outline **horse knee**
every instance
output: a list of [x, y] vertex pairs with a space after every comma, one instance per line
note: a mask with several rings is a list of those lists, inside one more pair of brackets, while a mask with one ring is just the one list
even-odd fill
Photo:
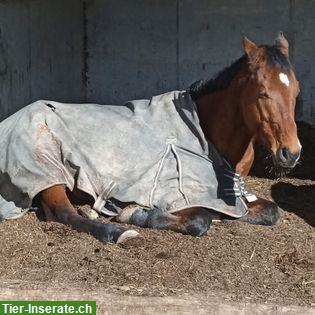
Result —
[[212, 222], [212, 218], [211, 215], [208, 210], [204, 209], [198, 209], [198, 211], [192, 215], [188, 216], [187, 224], [186, 226], [188, 234], [192, 235], [193, 236], [201, 236], [207, 234], [208, 231]]
[[149, 211], [142, 208], [137, 208], [133, 213], [130, 218], [129, 221], [130, 224], [141, 227], [147, 227], [148, 225], [148, 223]]
[[269, 202], [264, 211], [263, 210], [262, 220], [262, 224], [265, 225], [270, 226], [275, 225], [279, 218], [280, 217], [278, 205], [273, 202]]
[[276, 203], [262, 199], [259, 199], [257, 203], [254, 204], [254, 206], [250, 207], [248, 213], [243, 217], [238, 220], [243, 221], [252, 224], [270, 226], [275, 225], [278, 220], [280, 216], [279, 211], [279, 209]]
[[174, 231], [174, 223], [178, 223], [176, 221], [177, 218], [170, 214], [158, 208], [153, 208], [148, 211], [147, 219], [146, 219], [145, 223], [147, 227], [155, 229], [173, 229]]

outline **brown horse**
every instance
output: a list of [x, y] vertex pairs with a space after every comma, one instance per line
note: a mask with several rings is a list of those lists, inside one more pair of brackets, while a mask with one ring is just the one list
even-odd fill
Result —
[[244, 49], [246, 54], [231, 66], [216, 77], [206, 82], [199, 82], [191, 87], [192, 95], [196, 102], [203, 130], [208, 140], [212, 142], [219, 151], [235, 168], [237, 172], [244, 176], [248, 175], [254, 159], [254, 144], [258, 142], [264, 145], [272, 154], [274, 164], [285, 169], [290, 169], [295, 166], [300, 156], [301, 146], [297, 136], [297, 129], [294, 118], [296, 99], [299, 92], [299, 85], [288, 58], [289, 44], [281, 32], [273, 46], [262, 46], [258, 47], [248, 39], [244, 37]]
[[[297, 131], [294, 119], [295, 100], [299, 92], [299, 86], [288, 58], [288, 42], [281, 33], [273, 46], [257, 46], [245, 37], [244, 42], [245, 54], [229, 67], [225, 69], [212, 79], [194, 83], [189, 90], [191, 97], [195, 101], [201, 127], [207, 140], [211, 142], [232, 167], [243, 176], [247, 175], [252, 165], [254, 157], [254, 143], [261, 142], [272, 153], [274, 164], [285, 169], [292, 169], [299, 159], [301, 148], [297, 135]], [[38, 196], [48, 218], [53, 219], [68, 225], [75, 229], [89, 233], [104, 243], [109, 242], [119, 243], [132, 240], [138, 235], [135, 231], [127, 230], [109, 223], [103, 223], [80, 216], [72, 205], [73, 201], [93, 204], [93, 200], [86, 194], [76, 191], [70, 192], [62, 185], [56, 185], [41, 192]], [[203, 208], [190, 208], [171, 214], [155, 208], [148, 211], [138, 208], [127, 207], [119, 217], [119, 221], [143, 227], [163, 229], [169, 229], [186, 234], [198, 236], [206, 233], [212, 221], [213, 213]], [[253, 202], [246, 201], [249, 211], [241, 220], [255, 224], [272, 225], [278, 220], [278, 209], [275, 203], [259, 198]]]

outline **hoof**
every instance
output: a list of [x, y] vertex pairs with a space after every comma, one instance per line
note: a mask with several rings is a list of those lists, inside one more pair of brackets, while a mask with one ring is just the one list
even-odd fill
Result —
[[116, 243], [124, 247], [139, 247], [144, 245], [145, 243], [145, 238], [138, 233], [137, 231], [133, 230], [128, 230], [119, 236], [119, 237]]
[[129, 221], [133, 214], [139, 207], [139, 206], [134, 204], [126, 207], [122, 210], [116, 218], [116, 221], [122, 223], [129, 223]]
[[78, 209], [78, 213], [82, 216], [87, 218], [91, 220], [97, 220], [99, 216], [97, 212], [93, 209], [89, 207], [83, 206], [85, 207], [79, 207]]
[[125, 228], [118, 227], [110, 223], [92, 222], [94, 223], [94, 225], [90, 232], [94, 237], [100, 241], [105, 244], [108, 243], [120, 243], [128, 239], [129, 238], [136, 237], [139, 233], [135, 231], [125, 229]]

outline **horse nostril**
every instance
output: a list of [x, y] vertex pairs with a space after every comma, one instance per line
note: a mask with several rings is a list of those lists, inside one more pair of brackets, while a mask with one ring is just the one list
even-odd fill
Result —
[[280, 152], [279, 156], [282, 162], [287, 162], [290, 158], [291, 154], [288, 148], [287, 147], [283, 147], [278, 151], [280, 151], [279, 154]]
[[288, 148], [284, 147], [282, 150], [284, 152], [282, 154], [285, 159], [286, 160], [290, 159], [289, 158], [290, 153]]
[[281, 166], [289, 168], [291, 168], [295, 166], [300, 157], [300, 151], [299, 151], [296, 153], [292, 153], [289, 148], [285, 147], [281, 147], [278, 151], [277, 154], [278, 162]]

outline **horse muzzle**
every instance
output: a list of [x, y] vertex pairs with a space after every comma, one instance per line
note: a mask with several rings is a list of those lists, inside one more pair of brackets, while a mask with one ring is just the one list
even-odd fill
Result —
[[294, 168], [297, 164], [300, 158], [301, 152], [301, 147], [296, 153], [292, 153], [289, 148], [284, 146], [285, 147], [280, 147], [274, 155], [274, 164], [278, 167], [280, 167], [289, 170]]

